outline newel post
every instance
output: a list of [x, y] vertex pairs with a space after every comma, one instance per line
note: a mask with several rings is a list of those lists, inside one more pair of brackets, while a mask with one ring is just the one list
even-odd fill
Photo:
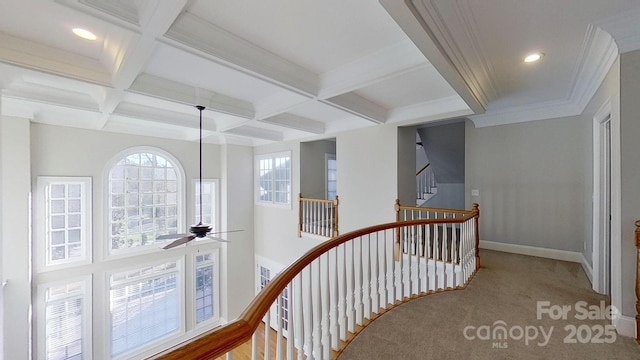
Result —
[[475, 220], [475, 246], [476, 266], [476, 270], [479, 270], [480, 266], [479, 245], [479, 239], [480, 241], [479, 232], [479, 218], [480, 214], [479, 205], [478, 203], [473, 203], [473, 208], [472, 210], [476, 213]]
[[636, 320], [636, 340], [640, 345], [640, 220], [635, 222], [636, 229], [635, 232], [635, 241], [637, 250], [636, 277], [636, 289], [635, 287], [636, 295], [636, 313], [637, 311]]
[[298, 235], [299, 239], [301, 237], [303, 220], [303, 212], [302, 195], [303, 194], [299, 193], [299, 216], [298, 231]]
[[[395, 234], [396, 234], [395, 238], [394, 249], [394, 259], [395, 261], [399, 261], [400, 257], [400, 228], [396, 226], [395, 230]], [[400, 222], [400, 200], [396, 199], [394, 208], [396, 212], [396, 222]]]
[[335, 237], [339, 236], [339, 197], [337, 194], [334, 202], [335, 208], [335, 215], [334, 213], [335, 219], [334, 233], [333, 236]]

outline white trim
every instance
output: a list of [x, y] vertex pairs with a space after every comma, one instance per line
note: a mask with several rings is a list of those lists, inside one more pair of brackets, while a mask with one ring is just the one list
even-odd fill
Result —
[[37, 292], [35, 304], [36, 313], [41, 315], [36, 320], [37, 325], [34, 334], [36, 337], [36, 350], [37, 358], [46, 359], [46, 307], [47, 303], [45, 296], [47, 288], [79, 282], [83, 282], [83, 288], [81, 296], [83, 302], [82, 307], [82, 358], [90, 360], [93, 359], [93, 351], [92, 340], [93, 326], [92, 321], [93, 317], [92, 300], [92, 277], [89, 275], [86, 276], [67, 278], [50, 282], [42, 283], [37, 285]]
[[619, 335], [635, 338], [636, 336], [636, 322], [634, 317], [624, 315], [620, 315], [620, 316], [613, 319], [612, 323], [615, 327]]
[[[34, 207], [35, 213], [35, 235], [32, 240], [33, 244], [34, 257], [36, 258], [36, 272], [42, 272], [63, 269], [92, 263], [92, 250], [93, 236], [92, 225], [93, 221], [92, 214], [93, 205], [92, 200], [92, 194], [93, 190], [91, 177], [65, 176], [38, 176], [36, 182], [36, 202]], [[46, 237], [46, 205], [47, 207], [45, 190], [52, 184], [82, 184], [81, 195], [82, 208], [81, 217], [81, 243], [84, 249], [81, 258], [55, 262], [48, 265], [48, 245]]]
[[585, 256], [585, 254], [581, 254], [581, 260], [580, 262], [584, 271], [588, 278], [591, 283], [593, 283], [593, 271], [592, 267], [588, 262]]
[[158, 244], [116, 250], [112, 250], [110, 245], [111, 241], [110, 210], [110, 189], [109, 189], [111, 169], [121, 160], [129, 155], [142, 152], [149, 152], [157, 154], [165, 158], [171, 162], [177, 173], [177, 187], [178, 191], [177, 206], [177, 228], [179, 233], [182, 229], [186, 229], [185, 223], [186, 213], [186, 178], [185, 171], [180, 161], [170, 153], [160, 148], [151, 146], [135, 146], [123, 150], [114, 155], [106, 164], [103, 171], [103, 197], [104, 203], [103, 207], [106, 211], [104, 213], [104, 230], [103, 235], [107, 241], [104, 241], [103, 248], [103, 259], [108, 260], [151, 253], [156, 252], [159, 247]]
[[499, 251], [524, 255], [533, 256], [577, 263], [581, 263], [582, 254], [578, 252], [573, 252], [569, 251], [545, 248], [535, 247], [523, 245], [511, 244], [490, 241], [484, 240], [480, 240], [480, 248], [483, 249]]
[[[612, 240], [613, 227], [611, 222], [611, 232], [609, 235], [609, 248], [605, 249], [606, 244], [601, 244], [601, 212], [603, 197], [601, 193], [601, 178], [602, 166], [601, 162], [602, 156], [601, 149], [602, 145], [603, 125], [609, 121], [610, 140], [613, 138], [611, 98], [608, 98], [596, 113], [593, 118], [593, 171], [592, 175], [593, 185], [592, 218], [592, 253], [593, 275], [592, 287], [595, 292], [602, 293], [608, 292], [607, 279], [610, 284], [612, 279], [611, 274], [605, 274], [607, 261], [610, 263], [611, 259], [610, 249]], [[612, 184], [609, 184], [610, 188], [609, 210], [612, 212], [613, 193]], [[612, 141], [609, 142], [610, 151], [609, 158], [612, 162], [613, 155], [612, 153], [613, 147]], [[604, 269], [602, 269], [601, 262], [601, 255], [609, 257], [603, 261]], [[610, 172], [610, 182], [613, 177], [613, 171]], [[606, 255], [607, 249], [610, 253]]]
[[[279, 152], [254, 155], [254, 200], [256, 205], [269, 206], [286, 209], [292, 209], [293, 200], [293, 174], [294, 168], [292, 151], [290, 150]], [[289, 186], [288, 203], [275, 202], [275, 186], [272, 190], [273, 201], [264, 201], [260, 200], [260, 161], [266, 159], [274, 160], [276, 158], [281, 158], [286, 156], [289, 160]], [[272, 173], [276, 168], [275, 163], [273, 164]], [[274, 175], [273, 181], [275, 185], [275, 174]]]

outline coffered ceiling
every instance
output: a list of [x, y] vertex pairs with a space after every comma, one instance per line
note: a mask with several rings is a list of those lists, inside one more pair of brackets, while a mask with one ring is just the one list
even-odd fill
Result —
[[[638, 49], [636, 22], [629, 21], [630, 14], [639, 14], [640, 1], [620, 0], [505, 1], [452, 0], [410, 1], [386, 0], [277, 0], [267, 1], [245, 0], [7, 0], [0, 3], [0, 82], [3, 115], [26, 117], [34, 122], [189, 140], [198, 139], [198, 112], [192, 105], [204, 105], [205, 142], [252, 144], [330, 135], [340, 131], [388, 123], [407, 125], [475, 114], [476, 124], [488, 125], [515, 120], [510, 114], [523, 108], [542, 108], [546, 111], [577, 111], [617, 52]], [[521, 59], [528, 50], [539, 50], [547, 54], [539, 64], [523, 64]], [[94, 42], [73, 36], [71, 28], [85, 28], [98, 36]], [[535, 120], [536, 111], [515, 121]]]

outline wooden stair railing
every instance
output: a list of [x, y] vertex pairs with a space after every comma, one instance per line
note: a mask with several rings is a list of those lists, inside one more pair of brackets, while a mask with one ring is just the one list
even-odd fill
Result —
[[[430, 259], [444, 261], [448, 263], [458, 264], [460, 260], [459, 248], [460, 236], [460, 229], [459, 225], [448, 223], [432, 223], [434, 224], [424, 225], [420, 234], [422, 243], [430, 243], [432, 246], [423, 248], [421, 253], [415, 254], [416, 248], [404, 250], [411, 251], [416, 255]], [[476, 236], [476, 265], [479, 270], [480, 265], [479, 250], [479, 204], [475, 203], [473, 205], [472, 210], [464, 210], [440, 208], [408, 206], [401, 205], [398, 198], [395, 203], [396, 221], [402, 221], [424, 219], [453, 219], [465, 217], [473, 213], [477, 214], [474, 221], [475, 232]], [[406, 240], [405, 238], [416, 235], [399, 232], [396, 235], [396, 244]], [[396, 249], [400, 248], [397, 244]]]
[[[252, 301], [238, 318], [225, 325], [197, 337], [153, 357], [159, 359], [214, 359], [251, 340], [253, 360], [261, 355], [266, 358], [289, 359], [334, 359], [355, 334], [380, 314], [404, 301], [436, 292], [464, 288], [476, 271], [477, 219], [479, 212], [476, 208], [463, 217], [413, 220], [376, 225], [344, 234], [317, 245], [275, 277]], [[420, 257], [405, 249], [417, 247], [419, 251], [430, 244], [421, 243], [420, 230], [430, 224], [459, 224], [461, 230], [459, 250], [460, 258], [456, 264]], [[394, 260], [395, 239], [398, 232], [418, 235], [404, 240], [401, 256]], [[268, 325], [264, 327], [264, 350], [259, 352], [257, 329], [262, 322]], [[276, 351], [270, 351], [271, 336], [276, 336]], [[275, 321], [271, 320], [270, 311], [276, 311]], [[288, 295], [286, 305], [283, 296], [284, 289]]]
[[339, 199], [338, 195], [334, 200], [316, 199], [303, 197], [301, 193], [299, 195], [299, 209], [298, 238], [304, 233], [326, 237], [335, 237], [339, 235]]

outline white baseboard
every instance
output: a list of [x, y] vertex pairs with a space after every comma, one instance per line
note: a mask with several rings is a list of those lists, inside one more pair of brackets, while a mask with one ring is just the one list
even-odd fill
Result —
[[505, 252], [539, 257], [552, 259], [577, 263], [581, 263], [582, 255], [581, 253], [568, 251], [544, 248], [513, 244], [502, 243], [484, 240], [480, 240], [480, 249], [485, 249]]
[[581, 254], [581, 264], [584, 271], [588, 278], [590, 283], [593, 285], [593, 271], [592, 267], [587, 260], [584, 255], [585, 254]]
[[619, 335], [635, 338], [636, 336], [636, 322], [634, 317], [622, 315], [620, 317], [613, 320], [613, 324], [615, 327]]

